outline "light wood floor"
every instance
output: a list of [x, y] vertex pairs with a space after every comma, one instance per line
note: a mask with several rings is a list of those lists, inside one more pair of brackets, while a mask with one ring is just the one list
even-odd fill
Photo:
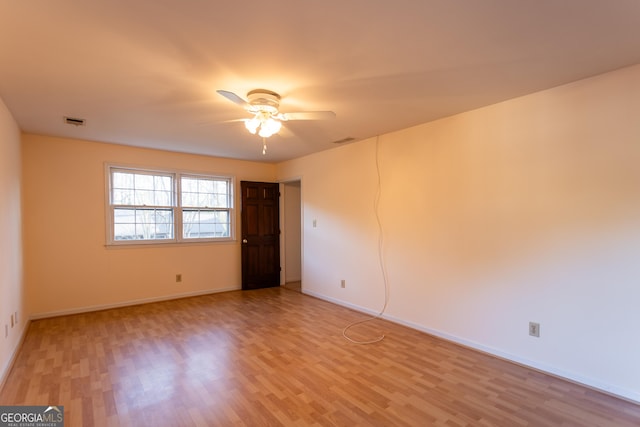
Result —
[[254, 291], [239, 291], [36, 321], [32, 322], [15, 364], [0, 395], [0, 404], [64, 405], [67, 426], [279, 426], [640, 426], [640, 406], [635, 405], [441, 340], [380, 319], [351, 329], [351, 334], [365, 340], [386, 333], [384, 341], [366, 346], [351, 344], [340, 335], [343, 327], [363, 315], [288, 289], [274, 288]]
[[292, 282], [288, 282], [285, 284], [281, 286], [285, 288], [286, 289], [292, 290], [294, 291], [301, 292], [301, 281], [294, 281]]

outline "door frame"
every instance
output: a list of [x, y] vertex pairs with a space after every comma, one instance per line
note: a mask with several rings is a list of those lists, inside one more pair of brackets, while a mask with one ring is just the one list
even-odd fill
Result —
[[280, 256], [282, 268], [280, 282], [281, 286], [286, 283], [286, 273], [287, 269], [286, 258], [286, 236], [287, 230], [285, 210], [284, 207], [286, 202], [285, 199], [286, 195], [284, 188], [287, 183], [298, 182], [300, 183], [300, 204], [299, 208], [300, 222], [300, 240], [299, 244], [300, 248], [300, 273], [301, 289], [304, 288], [304, 211], [303, 207], [304, 205], [304, 187], [303, 178], [300, 176], [293, 176], [279, 181], [281, 194], [280, 207], [281, 216], [280, 217], [281, 238], [280, 243]]

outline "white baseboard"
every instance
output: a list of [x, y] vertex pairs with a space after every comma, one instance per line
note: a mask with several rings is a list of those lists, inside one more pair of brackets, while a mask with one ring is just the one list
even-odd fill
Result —
[[[598, 380], [562, 370], [554, 367], [530, 360], [489, 347], [473, 341], [468, 340], [455, 336], [389, 315], [383, 314], [382, 318], [384, 319], [440, 338], [523, 366], [566, 380], [570, 381], [625, 400], [635, 403], [640, 404], [640, 392], [626, 389], [602, 382]], [[308, 290], [304, 290], [303, 293], [323, 300], [373, 316], [377, 316], [379, 312], [330, 297]]]
[[30, 317], [31, 320], [35, 320], [53, 317], [68, 315], [85, 313], [110, 309], [163, 301], [211, 294], [239, 290], [241, 289], [237, 287], [232, 287], [230, 288], [225, 288], [190, 292], [165, 296], [126, 301], [118, 303], [92, 306], [64, 310], [33, 314]]
[[30, 322], [28, 318], [21, 332], [20, 337], [17, 344], [13, 350], [9, 359], [7, 363], [0, 374], [0, 390], [2, 390], [12, 368], [18, 353], [22, 347]]

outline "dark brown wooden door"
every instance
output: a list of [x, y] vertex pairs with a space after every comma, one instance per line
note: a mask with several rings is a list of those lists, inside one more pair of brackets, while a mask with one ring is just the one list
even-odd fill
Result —
[[242, 248], [241, 252], [242, 274], [242, 289], [253, 289], [280, 286], [280, 257], [279, 240], [280, 236], [279, 223], [279, 184], [272, 183], [241, 181], [242, 201], [241, 210]]

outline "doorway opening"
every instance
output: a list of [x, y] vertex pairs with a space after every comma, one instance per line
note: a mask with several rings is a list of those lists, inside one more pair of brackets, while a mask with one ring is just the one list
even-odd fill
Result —
[[281, 274], [281, 284], [283, 287], [301, 292], [302, 290], [302, 215], [301, 180], [294, 180], [281, 183], [281, 228], [282, 232], [281, 236], [281, 263], [283, 267]]

